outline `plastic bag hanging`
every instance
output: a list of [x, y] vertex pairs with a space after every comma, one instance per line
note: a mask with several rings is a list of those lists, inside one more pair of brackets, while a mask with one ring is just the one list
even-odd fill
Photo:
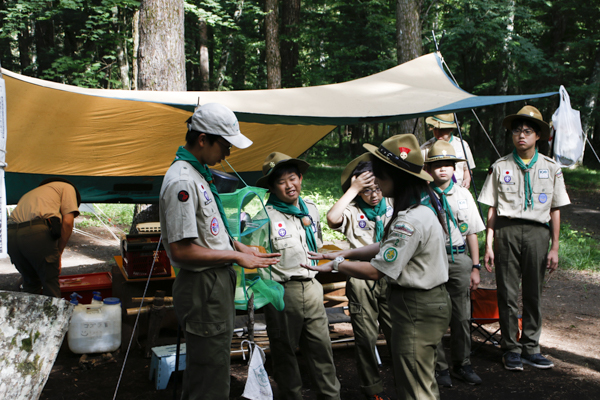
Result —
[[268, 375], [264, 367], [264, 363], [266, 358], [263, 350], [257, 344], [251, 344], [252, 352], [250, 359], [248, 371], [248, 376], [245, 388], [242, 397], [251, 400], [269, 400], [273, 399], [273, 394]]
[[552, 116], [553, 129], [555, 130], [554, 139], [554, 157], [561, 167], [569, 167], [575, 164], [581, 158], [584, 148], [584, 136], [580, 116], [580, 112], [572, 109], [569, 96], [565, 88], [561, 85], [559, 90], [560, 94], [560, 102], [559, 107]]

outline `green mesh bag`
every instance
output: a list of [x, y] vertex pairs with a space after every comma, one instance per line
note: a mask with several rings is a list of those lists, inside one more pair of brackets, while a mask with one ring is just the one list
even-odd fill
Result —
[[[264, 206], [264, 202], [267, 190], [262, 188], [247, 186], [232, 193], [220, 194], [224, 210], [227, 217], [231, 236], [245, 245], [257, 247], [264, 252], [270, 252], [270, 228], [269, 219]], [[270, 303], [279, 311], [283, 310], [284, 306], [283, 296], [284, 290], [283, 286], [271, 279], [271, 268], [249, 270], [233, 264], [237, 275], [237, 282], [235, 300], [235, 308], [239, 310], [247, 310], [247, 304], [250, 297], [254, 293], [254, 308], [258, 309]]]

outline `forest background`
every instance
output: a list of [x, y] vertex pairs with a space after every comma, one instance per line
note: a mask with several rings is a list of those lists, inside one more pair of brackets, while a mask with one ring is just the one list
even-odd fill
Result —
[[[160, 90], [238, 90], [321, 85], [347, 81], [376, 73], [436, 50], [436, 44], [461, 88], [476, 95], [524, 94], [557, 91], [561, 83], [569, 91], [574, 108], [581, 110], [584, 129], [596, 149], [600, 143], [600, 111], [596, 105], [600, 81], [600, 2], [567, 0], [351, 0], [341, 1], [309, 0], [141, 0], [0, 0], [0, 62], [2, 67], [25, 75], [83, 87], [118, 89]], [[379, 141], [394, 133], [414, 132], [422, 143], [428, 136], [423, 122], [411, 120], [388, 125], [374, 124], [340, 126], [310, 151], [310, 157], [344, 161], [360, 152], [362, 143]], [[504, 115], [518, 111], [525, 103], [517, 102], [476, 109], [480, 124], [471, 112], [458, 113], [466, 136], [481, 166], [498, 158], [484, 131], [488, 132], [500, 153], [504, 154], [511, 145], [500, 124]], [[534, 101], [547, 121], [558, 106], [558, 95]], [[181, 47], [181, 58], [151, 53], [161, 40], [174, 48]], [[591, 155], [584, 160], [588, 166], [599, 166]], [[170, 63], [175, 67], [163, 68], [161, 64]], [[155, 28], [162, 24], [162, 34]]]

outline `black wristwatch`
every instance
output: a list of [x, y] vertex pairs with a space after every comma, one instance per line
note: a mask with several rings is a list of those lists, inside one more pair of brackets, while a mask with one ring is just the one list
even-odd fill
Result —
[[481, 270], [481, 264], [475, 264], [477, 265], [473, 265], [472, 268], [475, 269]]

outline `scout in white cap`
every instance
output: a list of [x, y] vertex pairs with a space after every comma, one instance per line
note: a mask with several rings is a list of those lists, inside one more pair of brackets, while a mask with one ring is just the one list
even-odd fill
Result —
[[[450, 343], [453, 375], [471, 385], [479, 385], [481, 380], [471, 367], [470, 356], [471, 347], [470, 322], [470, 290], [476, 289], [480, 281], [479, 251], [477, 233], [484, 230], [485, 226], [477, 210], [476, 204], [469, 190], [453, 182], [452, 178], [456, 164], [465, 160], [456, 157], [453, 145], [440, 139], [431, 148], [425, 161], [427, 171], [431, 174], [434, 180], [431, 186], [440, 199], [445, 213], [446, 225], [449, 235], [446, 245], [449, 267], [449, 279], [446, 286], [452, 300], [451, 339]], [[449, 367], [441, 341], [437, 348], [436, 378], [439, 386], [452, 387]], [[470, 257], [465, 253], [468, 248]]]
[[208, 167], [216, 164], [229, 155], [231, 145], [241, 148], [248, 147], [252, 142], [240, 133], [238, 121], [232, 111], [219, 104], [212, 103], [199, 107], [188, 121], [186, 145], [178, 148], [175, 159], [164, 177], [159, 200], [162, 240], [172, 265], [180, 269], [173, 286], [174, 305], [179, 322], [183, 328], [187, 347], [187, 358], [182, 397], [186, 399], [228, 398], [230, 378], [230, 345], [233, 332], [235, 280], [235, 273], [232, 267], [233, 263], [245, 268], [264, 268], [276, 263], [278, 254], [261, 254], [237, 241], [231, 240], [219, 196]]
[[[497, 160], [491, 167], [478, 199], [482, 203], [490, 206], [487, 217], [487, 234], [484, 261], [488, 272], [495, 266], [498, 291], [498, 305], [502, 335], [501, 346], [504, 351], [503, 362], [507, 370], [522, 371], [524, 363], [542, 369], [553, 368], [553, 363], [541, 355], [539, 342], [542, 326], [541, 303], [542, 287], [546, 270], [552, 272], [558, 267], [558, 257], [560, 222], [560, 207], [570, 204], [561, 170], [554, 160], [538, 153], [537, 144], [540, 139], [548, 139], [549, 128], [538, 109], [531, 106], [525, 106], [516, 114], [507, 116], [502, 124], [511, 134], [514, 146], [512, 153]], [[523, 296], [522, 335], [517, 341], [519, 308], [518, 303], [519, 287], [521, 279]]]
[[[457, 128], [454, 118], [454, 114], [442, 114], [436, 115], [426, 118], [425, 122], [432, 127], [433, 137], [422, 145], [421, 148], [424, 159], [427, 159], [429, 150], [433, 144], [439, 140], [445, 141], [451, 144], [457, 157], [463, 159], [463, 161], [457, 162], [454, 175], [455, 182], [459, 185], [464, 187], [469, 188], [471, 179], [468, 168], [472, 169], [476, 166], [468, 143], [453, 135], [453, 131]], [[465, 149], [463, 151], [463, 144]]]
[[[385, 227], [384, 236], [381, 242], [362, 247], [329, 254], [312, 254], [314, 259], [333, 259], [333, 261], [319, 266], [304, 266], [310, 269], [324, 272], [336, 270], [357, 278], [375, 280], [386, 276], [390, 284], [388, 300], [392, 322], [391, 345], [397, 391], [399, 399], [439, 399], [439, 392], [435, 377], [435, 349], [450, 323], [451, 303], [444, 284], [448, 279], [448, 267], [445, 246], [445, 233], [444, 224], [439, 215], [439, 208], [436, 203], [432, 203], [434, 196], [427, 183], [433, 180], [423, 169], [423, 158], [415, 136], [410, 133], [391, 137], [378, 146], [367, 144], [362, 145], [373, 155], [373, 171], [383, 196], [393, 198], [394, 204], [393, 216]], [[346, 261], [345, 259], [360, 260], [364, 261]]]

